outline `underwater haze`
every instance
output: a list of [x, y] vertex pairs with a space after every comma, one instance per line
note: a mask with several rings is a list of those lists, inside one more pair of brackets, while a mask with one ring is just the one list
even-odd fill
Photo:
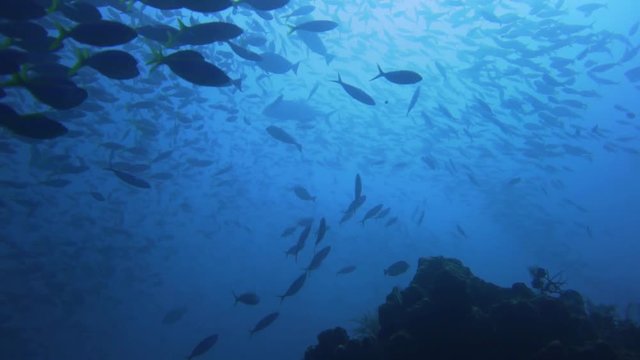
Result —
[[530, 281], [529, 267], [541, 266], [596, 304], [616, 305], [619, 315], [640, 323], [640, 101], [640, 3], [634, 0], [409, 0], [405, 1], [269, 0], [3, 0], [0, 4], [0, 359], [261, 359], [300, 360], [322, 330], [340, 325], [357, 337], [365, 315], [373, 313], [395, 286], [406, 287], [415, 272], [419, 257], [442, 256], [459, 258], [479, 276], [502, 286]]

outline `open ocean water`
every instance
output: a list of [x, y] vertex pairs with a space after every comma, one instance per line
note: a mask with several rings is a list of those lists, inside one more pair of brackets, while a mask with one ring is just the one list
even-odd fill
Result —
[[299, 360], [321, 331], [341, 325], [355, 336], [364, 315], [373, 314], [395, 286], [406, 287], [415, 273], [419, 257], [440, 256], [459, 258], [479, 277], [502, 286], [530, 281], [529, 267], [542, 266], [593, 303], [614, 305], [619, 316], [640, 324], [640, 3], [634, 0], [418, 0], [394, 1], [362, 0], [138, 0], [0, 0], [0, 360], [183, 359], [193, 353], [194, 359]]

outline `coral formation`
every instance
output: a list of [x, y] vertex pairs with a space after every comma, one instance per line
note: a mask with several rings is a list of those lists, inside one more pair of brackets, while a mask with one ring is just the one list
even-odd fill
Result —
[[434, 257], [420, 259], [418, 269], [410, 285], [404, 290], [393, 290], [378, 310], [379, 331], [376, 335], [351, 340], [346, 331], [340, 327], [319, 333], [317, 345], [308, 348], [304, 360], [457, 360], [478, 359], [507, 360], [580, 360], [640, 359], [640, 329], [628, 321], [618, 321], [608, 308], [588, 306], [577, 291], [561, 289], [562, 283], [549, 276], [544, 269], [536, 268], [538, 277], [532, 272], [535, 291], [520, 282], [509, 288], [503, 288], [477, 278], [457, 259]]

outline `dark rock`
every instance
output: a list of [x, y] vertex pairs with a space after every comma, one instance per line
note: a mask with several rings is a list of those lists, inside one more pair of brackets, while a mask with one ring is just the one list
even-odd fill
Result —
[[420, 258], [417, 271], [410, 285], [405, 289], [394, 288], [378, 310], [379, 329], [377, 336], [364, 339], [350, 339], [344, 329], [338, 328], [321, 333], [316, 346], [308, 347], [305, 360], [456, 360], [479, 359], [504, 360], [520, 359], [527, 360], [589, 360], [640, 359], [640, 330], [630, 322], [620, 325], [613, 317], [609, 307], [586, 307], [582, 296], [574, 290], [563, 290], [553, 294], [535, 292], [523, 283], [517, 283], [509, 288], [503, 288], [479, 279], [457, 259], [435, 258]]

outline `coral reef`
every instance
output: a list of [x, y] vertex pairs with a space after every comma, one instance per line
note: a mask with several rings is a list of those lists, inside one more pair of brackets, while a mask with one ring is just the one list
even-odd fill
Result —
[[534, 291], [522, 283], [516, 283], [510, 288], [503, 288], [477, 278], [457, 259], [433, 257], [420, 259], [418, 269], [410, 285], [404, 290], [394, 289], [378, 310], [379, 332], [374, 336], [350, 339], [346, 331], [340, 327], [319, 333], [317, 345], [309, 347], [305, 354], [305, 360], [463, 360], [473, 359], [512, 360], [587, 360], [640, 359], [640, 329], [628, 321], [617, 321], [609, 308], [587, 305], [579, 293], [572, 290], [561, 290], [561, 284], [540, 268], [532, 274]]

